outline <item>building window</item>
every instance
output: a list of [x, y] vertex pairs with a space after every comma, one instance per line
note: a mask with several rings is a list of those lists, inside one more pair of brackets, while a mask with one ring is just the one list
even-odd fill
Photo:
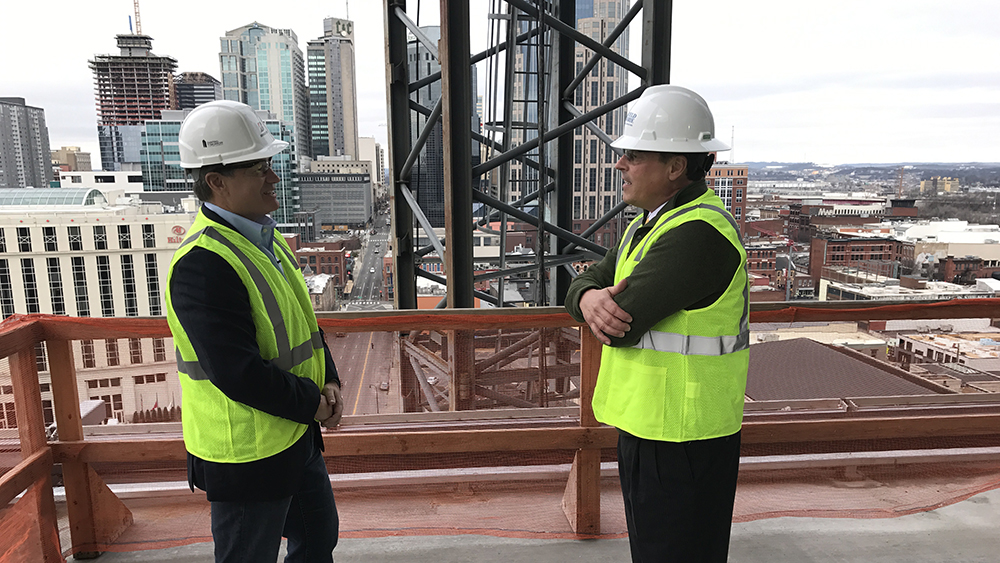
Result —
[[735, 188], [735, 201], [737, 202], [741, 202], [742, 200], [743, 191], [741, 188], [737, 188], [736, 190]]
[[61, 277], [61, 270], [59, 258], [47, 258], [47, 270], [53, 314], [62, 315], [66, 315], [65, 301]]
[[151, 224], [143, 224], [142, 226], [143, 248], [155, 248], [155, 225]]
[[118, 225], [119, 248], [124, 249], [131, 249], [131, 244], [130, 225]]
[[100, 250], [104, 250], [108, 249], [107, 244], [106, 230], [105, 226], [93, 226], [93, 232], [95, 245], [95, 249]]
[[35, 344], [35, 351], [36, 365], [38, 372], [43, 372], [48, 371], [46, 347], [44, 342], [39, 342]]
[[53, 252], [58, 251], [58, 246], [57, 242], [56, 229], [55, 227], [43, 227], [43, 242], [46, 252]]
[[32, 258], [21, 259], [22, 274], [26, 304], [26, 312], [30, 314], [33, 313], [41, 313], [40, 308], [36, 277], [34, 267], [34, 262]]
[[150, 311], [150, 315], [154, 316], [158, 316], [162, 315], [161, 300], [159, 292], [158, 275], [158, 268], [156, 254], [145, 254], [145, 261], [147, 285]]
[[120, 365], [118, 346], [117, 340], [113, 339], [105, 340], [105, 345], [106, 349], [108, 366], [116, 366]]
[[54, 421], [54, 415], [53, 404], [51, 400], [44, 399], [41, 401], [43, 412], [43, 420], [46, 425], [51, 425]]
[[17, 426], [15, 406], [13, 402], [5, 402], [3, 405], [3, 413], [0, 413], [0, 418], [6, 418], [5, 422], [6, 428], [16, 428]]
[[4, 259], [0, 259], [0, 310], [2, 310], [2, 315], [4, 319], [14, 314], [15, 310], [12, 283], [8, 260]]
[[574, 191], [577, 192], [581, 191], [582, 187], [582, 170], [578, 168], [574, 168], [574, 181], [573, 185], [574, 187]]
[[81, 343], [81, 352], [83, 363], [85, 368], [92, 368], [96, 367], [96, 360], [94, 344], [93, 340], [83, 340]]
[[133, 255], [121, 255], [121, 262], [123, 281], [123, 291], [126, 309], [126, 316], [138, 316], [138, 308], [137, 293], [133, 260]]
[[17, 240], [20, 252], [32, 252], [31, 245], [30, 229], [23, 227], [17, 227]]
[[114, 317], [114, 297], [111, 276], [110, 258], [107, 256], [97, 256], [97, 265], [102, 316], [107, 317]]
[[165, 338], [153, 338], [153, 345], [154, 361], [158, 362], [167, 361], [165, 342]]
[[581, 219], [581, 196], [574, 196], [573, 211], [573, 219]]
[[143, 362], [142, 355], [142, 351], [141, 340], [137, 338], [129, 338], [130, 362], [132, 364], [140, 364]]
[[85, 265], [83, 257], [72, 257], [72, 273], [76, 300], [77, 316], [84, 317], [90, 316], [88, 291], [87, 286]]
[[81, 230], [79, 226], [70, 226], [68, 229], [68, 239], [71, 251], [79, 251], [83, 250]]
[[597, 157], [598, 153], [597, 148], [597, 139], [590, 139], [590, 146], [589, 163], [597, 163]]

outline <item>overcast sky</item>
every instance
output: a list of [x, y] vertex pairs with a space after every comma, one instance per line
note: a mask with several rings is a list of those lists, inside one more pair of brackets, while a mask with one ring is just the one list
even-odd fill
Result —
[[[910, 162], [1000, 162], [1000, 7], [995, 0], [843, 0], [837, 3], [796, 0], [674, 0], [671, 82], [694, 89], [707, 99], [716, 117], [717, 136], [728, 143], [735, 137], [734, 161], [811, 161], [824, 164]], [[0, 59], [0, 96], [24, 97], [29, 105], [44, 108], [52, 147], [81, 146], [99, 163], [93, 76], [86, 62], [98, 54], [118, 54], [114, 35], [129, 32], [132, 0], [62, 0], [10, 2], [4, 5], [3, 55]], [[202, 71], [219, 78], [219, 38], [227, 31], [255, 21], [269, 26], [294, 30], [304, 51], [306, 42], [321, 35], [324, 16], [355, 20], [360, 134], [386, 142], [386, 109], [382, 2], [296, 0], [292, 2], [248, 0], [222, 3], [186, 0], [141, 0], [142, 32], [153, 37], [153, 53], [176, 58], [179, 72]], [[485, 49], [487, 0], [471, 0], [472, 52]], [[423, 0], [420, 25], [437, 24], [437, 2]], [[637, 60], [641, 30], [633, 24], [631, 59]], [[411, 1], [409, 11], [415, 21], [417, 2]]]

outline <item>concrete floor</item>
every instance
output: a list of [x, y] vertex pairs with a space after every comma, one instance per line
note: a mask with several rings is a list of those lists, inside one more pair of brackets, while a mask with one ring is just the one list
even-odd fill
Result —
[[[734, 524], [729, 559], [731, 563], [863, 562], [868, 563], [996, 563], [1000, 556], [1000, 490], [993, 490], [943, 508], [895, 518], [859, 519], [815, 518], [778, 518]], [[630, 560], [627, 539], [565, 540], [514, 539], [477, 535], [415, 536], [364, 539], [344, 538], [334, 553], [337, 563], [468, 563], [515, 563], [568, 562], [593, 563], [626, 562]], [[208, 563], [212, 561], [212, 543], [200, 543], [182, 547], [124, 553], [106, 553], [96, 560], [102, 563]]]

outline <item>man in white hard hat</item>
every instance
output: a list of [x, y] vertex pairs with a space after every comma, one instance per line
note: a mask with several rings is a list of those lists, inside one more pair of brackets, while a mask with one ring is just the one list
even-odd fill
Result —
[[672, 85], [648, 87], [628, 112], [623, 133], [611, 146], [625, 150], [616, 167], [622, 174], [624, 200], [644, 211], [628, 227], [618, 247], [610, 249], [603, 260], [575, 278], [568, 291], [565, 307], [574, 318], [585, 323], [604, 345], [593, 407], [597, 420], [619, 428], [618, 463], [633, 562], [726, 562], [739, 461], [740, 435], [748, 362], [748, 319], [746, 257], [735, 220], [704, 180], [714, 161], [714, 151], [729, 149], [714, 137], [714, 119], [705, 101], [692, 91]]
[[279, 207], [274, 186], [280, 182], [270, 162], [289, 145], [274, 138], [249, 105], [230, 101], [214, 101], [193, 109], [179, 130], [180, 164], [195, 177], [194, 192], [203, 203], [187, 236], [171, 260], [166, 294], [169, 325], [174, 339], [183, 400], [182, 426], [188, 457], [189, 485], [206, 491], [210, 503], [216, 562], [276, 562], [282, 536], [288, 538], [286, 561], [330, 562], [338, 539], [338, 515], [322, 451], [323, 445], [319, 424], [335, 428], [343, 412], [339, 376], [315, 317], [298, 261], [268, 215]]

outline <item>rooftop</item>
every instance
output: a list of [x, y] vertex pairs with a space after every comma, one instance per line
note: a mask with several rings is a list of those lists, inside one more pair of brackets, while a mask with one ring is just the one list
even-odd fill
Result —
[[107, 203], [104, 196], [100, 190], [89, 188], [37, 188], [25, 189], [0, 189], [0, 207], [37, 207], [72, 206], [76, 207], [89, 206], [100, 206]]

